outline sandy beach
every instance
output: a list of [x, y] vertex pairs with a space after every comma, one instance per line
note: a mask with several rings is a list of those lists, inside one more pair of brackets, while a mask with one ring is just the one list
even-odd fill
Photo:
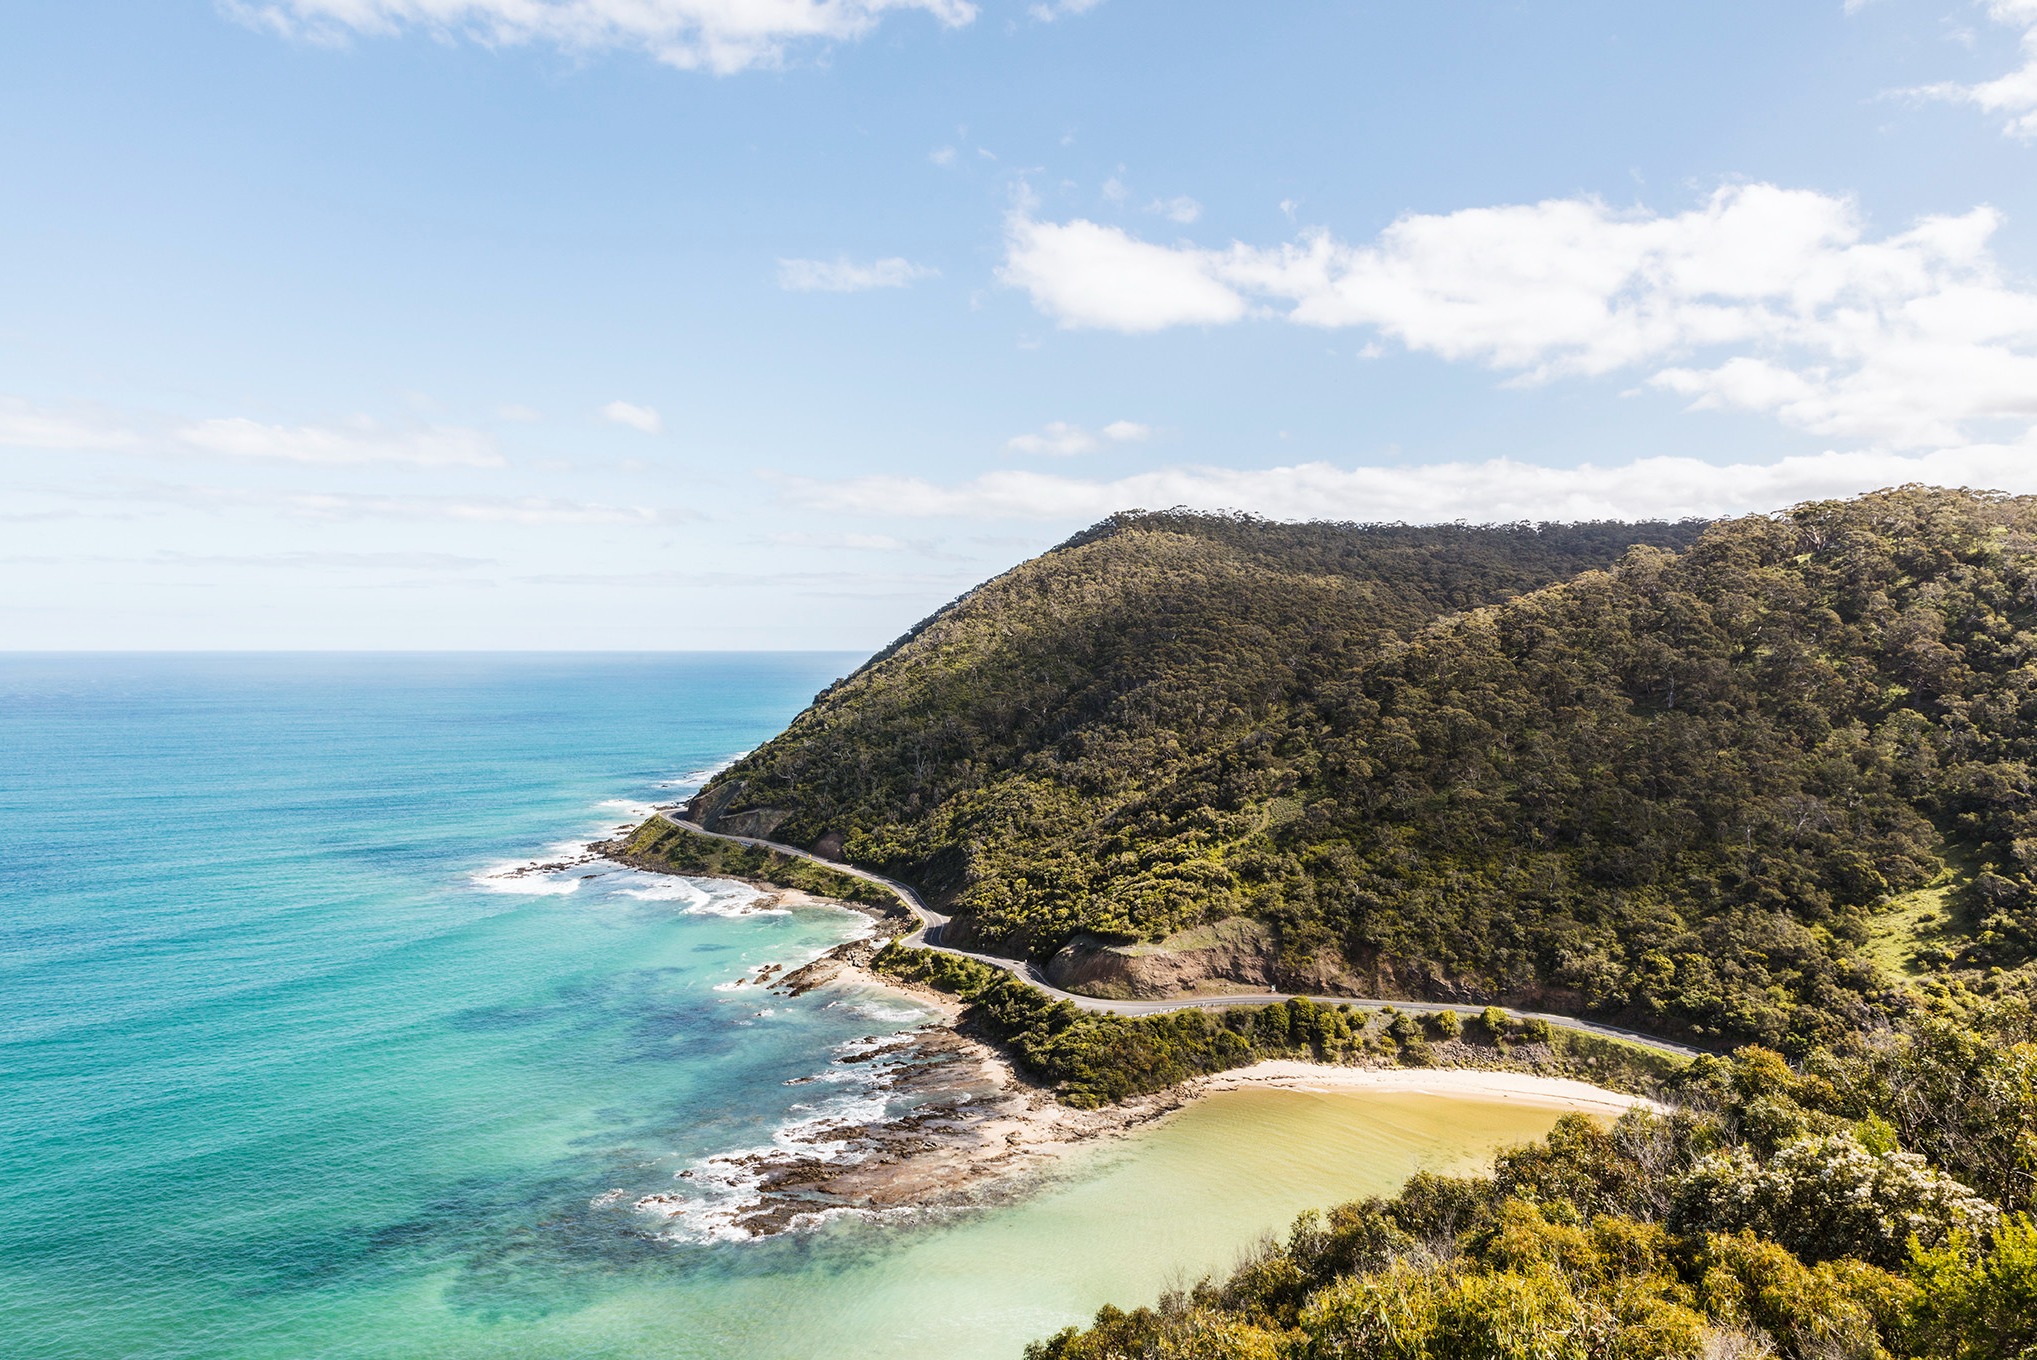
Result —
[[1660, 1110], [1658, 1103], [1572, 1079], [1526, 1072], [1459, 1068], [1358, 1067], [1278, 1060], [1213, 1075], [1094, 1111], [1070, 1108], [1016, 1069], [998, 1050], [956, 1029], [963, 1007], [951, 996], [877, 975], [863, 966], [882, 940], [852, 942], [766, 985], [792, 995], [823, 988], [872, 988], [905, 995], [940, 1011], [938, 1022], [904, 1033], [849, 1061], [879, 1064], [878, 1089], [894, 1098], [900, 1113], [871, 1123], [811, 1130], [802, 1145], [747, 1155], [716, 1170], [740, 1177], [752, 1192], [724, 1211], [720, 1227], [736, 1235], [761, 1236], [814, 1225], [837, 1213], [911, 1211], [999, 1201], [1024, 1192], [1029, 1177], [1080, 1145], [1126, 1136], [1212, 1093], [1246, 1089], [1427, 1095], [1615, 1117], [1634, 1107]]
[[1254, 1088], [1349, 1092], [1388, 1092], [1507, 1102], [1536, 1107], [1616, 1117], [1635, 1107], [1661, 1113], [1667, 1108], [1659, 1102], [1639, 1096], [1615, 1092], [1572, 1079], [1521, 1072], [1462, 1068], [1450, 1069], [1366, 1068], [1274, 1060], [1204, 1078], [1193, 1084], [1197, 1095], [1223, 1090]]

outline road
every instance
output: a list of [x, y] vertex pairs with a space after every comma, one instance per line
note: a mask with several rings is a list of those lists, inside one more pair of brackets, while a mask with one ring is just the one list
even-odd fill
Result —
[[[1452, 1011], [1462, 1016], [1478, 1016], [1487, 1008], [1482, 1005], [1273, 992], [1238, 994], [1157, 1001], [1120, 1001], [1069, 992], [1053, 985], [1039, 967], [1031, 962], [967, 951], [940, 943], [940, 936], [949, 918], [927, 907], [913, 888], [885, 876], [781, 843], [711, 831], [660, 809], [655, 815], [690, 832], [811, 861], [815, 864], [877, 884], [892, 892], [921, 924], [899, 943], [968, 958], [1008, 971], [1048, 994], [1088, 1011], [1133, 1016], [1187, 1009], [1219, 1009], [1234, 1006], [1273, 1004], [1300, 997], [1322, 1004], [1344, 1004], [1372, 1008], [1390, 1006], [1420, 1015]], [[1513, 1021], [1540, 1020], [1559, 1027], [1619, 1040], [1683, 1058], [1701, 1057], [1703, 1051], [1649, 1035], [1559, 1014], [1522, 1011], [1499, 1007]]]

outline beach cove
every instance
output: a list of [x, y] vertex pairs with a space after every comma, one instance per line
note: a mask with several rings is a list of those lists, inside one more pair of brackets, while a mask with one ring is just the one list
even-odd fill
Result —
[[1304, 1209], [1394, 1188], [1411, 1170], [1464, 1168], [1550, 1127], [1558, 1109], [1454, 1092], [1227, 1089], [1116, 1136], [1078, 1140], [967, 1207], [833, 1218], [813, 1230], [750, 1240], [635, 1206], [657, 1194], [727, 1204], [746, 1186], [682, 1177], [733, 1153], [800, 1142], [878, 1119], [886, 1103], [857, 1058], [938, 1022], [935, 1004], [851, 979], [795, 997], [770, 990], [784, 972], [869, 932], [867, 918], [726, 883], [647, 875], [586, 861], [583, 845], [686, 791], [691, 776], [775, 730], [844, 658], [305, 658], [20, 660], [6, 673], [8, 860], [20, 890], [0, 1011], [6, 1090], [0, 1132], [22, 1155], [0, 1193], [0, 1327], [23, 1358], [536, 1356], [1003, 1356], [1112, 1300], [1133, 1303], [1217, 1269]]

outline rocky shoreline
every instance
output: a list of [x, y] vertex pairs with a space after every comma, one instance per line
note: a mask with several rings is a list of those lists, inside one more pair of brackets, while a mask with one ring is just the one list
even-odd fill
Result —
[[[756, 1238], [811, 1226], [844, 1212], [877, 1214], [949, 1208], [1004, 1200], [1020, 1192], [1025, 1179], [1071, 1147], [1124, 1132], [1182, 1106], [1191, 1095], [1176, 1091], [1092, 1112], [1070, 1108], [1019, 1072], [996, 1049], [956, 1028], [960, 1009], [950, 996], [881, 978], [863, 967], [882, 941], [859, 939], [767, 984], [772, 991], [795, 997], [825, 986], [868, 987], [906, 994], [941, 1011], [939, 1020], [835, 1059], [838, 1065], [873, 1068], [870, 1091], [894, 1111], [879, 1119], [807, 1129], [793, 1145], [718, 1157], [680, 1176], [744, 1185], [743, 1202], [691, 1226], [718, 1235]], [[645, 1197], [636, 1206], [649, 1212], [702, 1214], [686, 1195]]]
[[[1646, 1101], [1566, 1079], [1516, 1071], [1434, 1070], [1279, 1062], [1226, 1072], [1092, 1111], [1070, 1107], [1017, 1069], [996, 1047], [966, 1032], [960, 1003], [949, 994], [877, 974], [867, 966], [880, 948], [908, 928], [909, 915], [744, 879], [767, 895], [761, 906], [830, 906], [875, 919], [876, 934], [848, 942], [789, 972], [768, 964], [747, 983], [792, 998], [823, 988], [870, 989], [906, 996], [938, 1012], [939, 1019], [837, 1056], [836, 1067], [864, 1067], [870, 1095], [887, 1107], [884, 1117], [857, 1122], [818, 1120], [772, 1148], [724, 1154], [679, 1174], [681, 1180], [741, 1189], [712, 1208], [690, 1193], [652, 1194], [633, 1201], [639, 1212], [686, 1220], [690, 1231], [716, 1237], [757, 1238], [810, 1227], [843, 1213], [886, 1214], [998, 1202], [1022, 1193], [1030, 1177], [1076, 1146], [1127, 1134], [1213, 1091], [1272, 1086], [1294, 1089], [1399, 1089], [1484, 1099], [1515, 1100], [1606, 1115]], [[591, 854], [644, 871], [671, 874], [670, 868], [622, 855], [617, 841], [590, 845]], [[827, 1080], [820, 1073], [797, 1082]]]

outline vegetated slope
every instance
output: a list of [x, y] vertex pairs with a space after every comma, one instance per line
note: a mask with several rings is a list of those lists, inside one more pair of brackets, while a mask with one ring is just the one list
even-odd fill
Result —
[[1436, 626], [1355, 673], [1256, 759], [1265, 795], [1287, 798], [1299, 813], [1223, 861], [1258, 910], [1284, 922], [1291, 946], [1413, 963], [1431, 982], [1502, 996], [1550, 983], [1570, 990], [1580, 1006], [1727, 1041], [1760, 1038], [1799, 1047], [1863, 1022], [1880, 980], [1857, 951], [1891, 895], [1935, 879], [1949, 844], [1979, 868], [1964, 890], [1965, 957], [1937, 963], [2017, 964], [2037, 942], [2037, 814], [2028, 773], [2037, 735], [2037, 501], [1908, 488], [1715, 525], [1681, 556], [1639, 549], [1614, 568]]
[[[1283, 722], [1297, 704], [1438, 615], [1487, 603], [1611, 562], [1635, 542], [1678, 544], [1695, 537], [1698, 525], [1602, 525], [1486, 528], [1276, 524], [1244, 517], [1172, 513], [1120, 515], [963, 596], [821, 696], [786, 731], [713, 781], [693, 806], [719, 828], [833, 849], [844, 836], [848, 859], [896, 871], [985, 925], [992, 939], [1048, 951], [1077, 929], [1149, 930], [1160, 920], [1103, 902], [1096, 890], [1110, 873], [1092, 861], [1113, 814], [1181, 765]], [[1207, 904], [1182, 900], [1175, 917], [1191, 920]]]
[[1935, 963], [2016, 964], [2037, 944], [2037, 816], [2030, 801], [2037, 508], [2030, 500], [1908, 488], [1692, 530], [1666, 525], [1492, 530], [1289, 526], [1178, 515], [1121, 517], [970, 594], [820, 698], [787, 732], [715, 780], [695, 807], [727, 828], [823, 845], [932, 889], [983, 942], [1044, 958], [1082, 931], [1132, 941], [1233, 914], [1268, 923], [1285, 976], [1364, 989], [1563, 1005], [1722, 1042], [1758, 1038], [1799, 1047], [1867, 1020], [1885, 983], [1858, 948], [1887, 899], [1939, 877], [1948, 857], [1971, 867], [1956, 897], [1966, 928]]

